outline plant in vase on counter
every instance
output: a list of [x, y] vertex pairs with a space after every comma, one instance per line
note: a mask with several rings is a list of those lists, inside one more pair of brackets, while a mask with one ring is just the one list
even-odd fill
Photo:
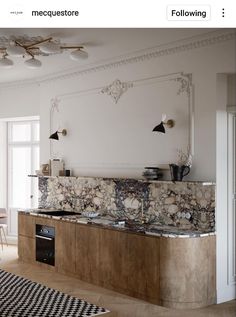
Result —
[[183, 150], [179, 149], [177, 150], [178, 154], [178, 163], [176, 164], [172, 164], [168, 165], [170, 166], [171, 180], [174, 181], [182, 181], [183, 177], [184, 177], [189, 174], [192, 164], [192, 155], [190, 152], [190, 148], [188, 147], [186, 154]]

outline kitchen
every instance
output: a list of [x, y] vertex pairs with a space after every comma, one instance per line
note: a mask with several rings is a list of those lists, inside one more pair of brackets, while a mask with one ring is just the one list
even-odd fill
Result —
[[[46, 43], [38, 44], [43, 53], [34, 48], [35, 59], [24, 60], [16, 57], [12, 69], [2, 69], [0, 88], [1, 112], [0, 128], [2, 133], [0, 162], [2, 191], [0, 195], [1, 207], [6, 216], [3, 220], [7, 227], [7, 242], [0, 256], [0, 269], [22, 276], [105, 309], [108, 316], [156, 316], [164, 311], [167, 316], [183, 316], [193, 309], [196, 314], [213, 313], [220, 316], [222, 305], [226, 312], [235, 310], [235, 289], [233, 239], [233, 208], [227, 207], [235, 179], [233, 175], [233, 127], [235, 123], [235, 30], [195, 29], [61, 29], [61, 34], [56, 36], [48, 29], [2, 30], [2, 47], [6, 37], [14, 35], [18, 40], [39, 41], [50, 38]], [[225, 242], [229, 235], [228, 248], [231, 252], [226, 253]], [[55, 51], [59, 40], [63, 49]], [[78, 48], [71, 51], [70, 46]]]

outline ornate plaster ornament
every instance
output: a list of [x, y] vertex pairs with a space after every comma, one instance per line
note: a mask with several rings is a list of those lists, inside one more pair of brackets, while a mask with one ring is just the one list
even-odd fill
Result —
[[54, 112], [56, 110], [58, 113], [59, 111], [59, 104], [61, 100], [57, 97], [53, 98], [51, 100], [51, 112]]
[[105, 87], [101, 90], [101, 93], [106, 94], [111, 97], [114, 102], [117, 103], [120, 98], [128, 89], [133, 87], [133, 83], [129, 82], [122, 82], [118, 79], [116, 79], [113, 83]]
[[190, 92], [192, 84], [192, 74], [185, 74], [181, 75], [181, 76], [174, 79], [176, 81], [180, 84], [180, 86], [177, 92], [178, 96], [179, 95], [183, 93], [186, 92], [188, 96], [190, 96]]

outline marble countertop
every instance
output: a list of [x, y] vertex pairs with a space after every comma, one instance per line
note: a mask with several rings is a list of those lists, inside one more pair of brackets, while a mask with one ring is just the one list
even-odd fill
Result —
[[18, 212], [35, 216], [43, 217], [51, 219], [55, 219], [63, 221], [76, 223], [95, 226], [100, 227], [132, 233], [143, 234], [151, 236], [163, 237], [174, 238], [185, 238], [204, 237], [213, 235], [217, 234], [214, 231], [204, 230], [199, 231], [186, 229], [181, 228], [172, 226], [165, 226], [153, 224], [143, 224], [139, 222], [135, 221], [122, 220], [118, 220], [109, 216], [99, 216], [90, 218], [77, 211], [75, 215], [63, 216], [58, 216], [43, 214], [43, 212], [54, 211], [51, 209], [26, 209], [20, 210]]

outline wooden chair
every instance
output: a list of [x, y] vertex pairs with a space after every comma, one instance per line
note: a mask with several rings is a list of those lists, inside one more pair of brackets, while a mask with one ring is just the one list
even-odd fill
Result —
[[7, 216], [6, 209], [4, 208], [0, 208], [0, 243], [2, 247], [3, 250], [3, 243], [5, 242], [8, 247], [8, 245], [6, 237], [6, 232], [7, 226], [6, 222]]

